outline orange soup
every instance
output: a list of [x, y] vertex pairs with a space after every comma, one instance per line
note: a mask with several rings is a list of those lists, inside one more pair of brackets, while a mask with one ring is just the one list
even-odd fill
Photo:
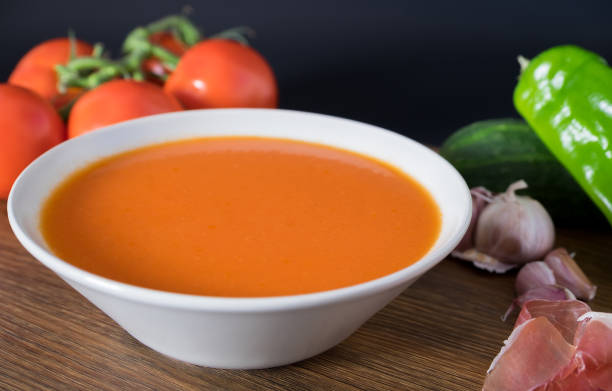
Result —
[[50, 249], [60, 258], [78, 267], [107, 278], [144, 287], [173, 292], [213, 296], [250, 297], [302, 294], [350, 286], [396, 272], [421, 258], [432, 246], [439, 234], [441, 222], [440, 211], [431, 196], [419, 183], [392, 167], [365, 156], [320, 145], [272, 138], [218, 137], [160, 144], [120, 154], [95, 163], [75, 173], [54, 190], [41, 211], [41, 230]]

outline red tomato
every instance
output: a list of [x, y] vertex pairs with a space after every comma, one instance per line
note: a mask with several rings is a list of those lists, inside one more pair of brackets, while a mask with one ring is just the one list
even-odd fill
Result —
[[157, 32], [149, 36], [149, 41], [152, 43], [163, 47], [177, 56], [181, 56], [188, 49], [187, 46], [178, 39], [170, 32]]
[[6, 199], [14, 181], [23, 169], [38, 156], [64, 139], [64, 126], [61, 119], [50, 103], [34, 93], [24, 88], [7, 84], [0, 84], [0, 198]]
[[94, 89], [87, 92], [77, 100], [71, 111], [68, 122], [68, 137], [72, 138], [101, 127], [136, 118], [155, 114], [183, 110], [176, 99], [164, 92], [162, 88], [152, 83], [121, 79], [107, 82]]
[[[159, 32], [153, 34], [149, 37], [149, 41], [154, 44], [162, 47], [179, 57], [183, 55], [187, 49], [187, 46], [178, 39], [170, 32]], [[143, 62], [142, 68], [145, 72], [160, 77], [168, 76], [171, 72], [160, 60], [154, 57], [150, 57]], [[158, 78], [150, 78], [151, 81], [162, 84], [161, 80]]]
[[187, 109], [206, 108], [239, 107], [260, 107], [273, 108], [277, 106], [278, 90], [273, 71], [263, 57], [255, 50], [247, 46], [234, 41], [222, 39], [211, 39], [199, 43], [190, 48], [182, 57], [173, 73], [169, 77], [164, 87], [165, 91], [175, 96]]
[[[54, 67], [58, 64], [64, 64], [68, 62], [70, 58], [70, 42], [68, 38], [56, 38], [41, 43], [33, 48], [22, 57], [8, 79], [9, 84], [17, 85], [31, 90], [37, 93], [44, 98], [52, 102], [57, 109], [68, 102], [80, 92], [79, 89], [70, 89], [67, 94], [60, 94], [57, 90], [57, 77]], [[91, 54], [93, 49], [91, 45], [82, 41], [76, 40], [76, 54], [80, 56]]]

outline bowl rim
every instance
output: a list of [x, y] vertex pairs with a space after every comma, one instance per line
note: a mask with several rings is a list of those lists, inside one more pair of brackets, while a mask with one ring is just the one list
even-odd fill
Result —
[[450, 238], [438, 247], [430, 249], [425, 256], [408, 266], [390, 274], [371, 280], [345, 287], [317, 292], [293, 295], [254, 297], [227, 297], [196, 295], [165, 291], [138, 286], [110, 279], [79, 268], [63, 260], [41, 246], [32, 239], [19, 224], [16, 213], [15, 189], [21, 186], [25, 178], [40, 165], [43, 157], [53, 153], [60, 148], [65, 148], [74, 140], [67, 140], [45, 152], [26, 167], [15, 181], [8, 197], [7, 208], [9, 223], [16, 237], [31, 255], [65, 280], [130, 301], [165, 307], [222, 312], [275, 312], [326, 305], [342, 301], [351, 301], [392, 289], [404, 283], [414, 280], [441, 261], [455, 248], [467, 230], [471, 217], [472, 208], [470, 191], [463, 178], [451, 164], [431, 149], [405, 136], [377, 126], [358, 121], [335, 116], [294, 110], [277, 109], [238, 108], [240, 109], [211, 109], [193, 110], [160, 114], [135, 119], [116, 124], [79, 136], [78, 139], [89, 137], [100, 137], [116, 128], [130, 126], [136, 123], [143, 123], [163, 118], [198, 115], [194, 112], [224, 111], [237, 116], [242, 112], [261, 112], [316, 116], [320, 118], [344, 121], [348, 124], [365, 125], [379, 132], [390, 133], [428, 154], [464, 185], [463, 193], [456, 196], [463, 196], [462, 222], [452, 234]]

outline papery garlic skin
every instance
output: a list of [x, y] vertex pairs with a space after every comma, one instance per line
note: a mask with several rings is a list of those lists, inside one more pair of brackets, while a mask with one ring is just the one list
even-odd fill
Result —
[[515, 195], [514, 191], [526, 187], [526, 183], [522, 180], [509, 186], [507, 191], [495, 197], [480, 213], [474, 239], [476, 249], [495, 258], [504, 263], [521, 264], [541, 259], [551, 250], [554, 243], [555, 235], [554, 225], [549, 214], [539, 202], [529, 197]]
[[575, 294], [579, 298], [587, 300], [592, 300], [595, 296], [597, 287], [591, 282], [565, 248], [557, 248], [549, 253], [546, 257], [544, 261], [554, 274], [557, 283], [567, 288]]
[[548, 285], [555, 285], [557, 282], [553, 272], [544, 261], [536, 261], [525, 264], [518, 273], [515, 282], [515, 286], [516, 292], [519, 296], [532, 289]]
[[472, 248], [464, 251], [456, 250], [451, 253], [452, 256], [459, 259], [472, 262], [474, 266], [492, 273], [502, 274], [518, 266], [515, 264], [509, 264], [503, 263], [494, 258], [487, 255]]

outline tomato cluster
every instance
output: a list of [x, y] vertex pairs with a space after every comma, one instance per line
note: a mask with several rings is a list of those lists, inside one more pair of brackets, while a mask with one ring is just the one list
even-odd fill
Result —
[[[190, 45], [169, 29], [165, 31], [156, 31], [145, 36], [151, 46], [176, 58], [176, 63], [168, 64], [163, 56], [149, 55], [138, 63], [138, 72], [131, 74], [119, 70], [108, 80], [103, 79], [93, 85], [82, 82], [63, 84], [59, 68], [87, 59], [103, 61], [92, 45], [73, 38], [57, 38], [46, 41], [36, 46], [23, 56], [11, 74], [7, 84], [0, 84], [0, 198], [6, 198], [13, 183], [20, 172], [41, 153], [68, 138], [72, 138], [102, 127], [138, 117], [187, 109], [239, 107], [258, 107], [273, 108], [277, 106], [278, 92], [275, 76], [267, 61], [254, 49], [242, 42], [225, 38], [203, 39]], [[67, 115], [66, 121], [61, 120], [60, 113]], [[145, 77], [133, 77], [142, 73]]]

